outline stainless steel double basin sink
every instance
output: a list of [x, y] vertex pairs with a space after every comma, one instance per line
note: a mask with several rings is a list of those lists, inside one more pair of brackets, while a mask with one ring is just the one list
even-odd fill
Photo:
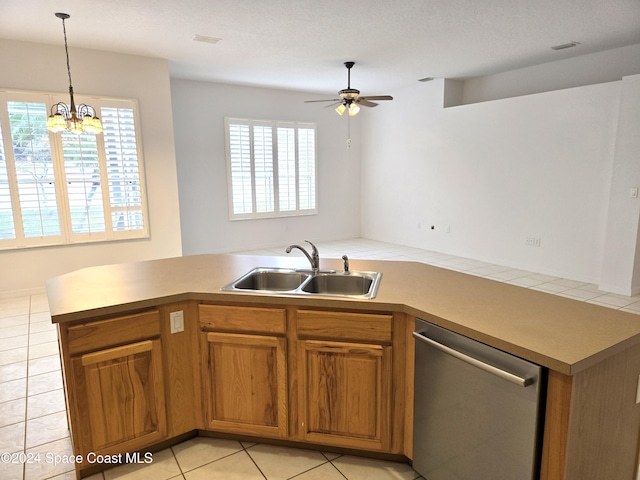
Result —
[[341, 272], [322, 270], [312, 270], [258, 267], [251, 270], [238, 279], [222, 288], [223, 291], [247, 292], [271, 294], [316, 295], [371, 299], [376, 296], [381, 277], [381, 272], [371, 272], [355, 271]]

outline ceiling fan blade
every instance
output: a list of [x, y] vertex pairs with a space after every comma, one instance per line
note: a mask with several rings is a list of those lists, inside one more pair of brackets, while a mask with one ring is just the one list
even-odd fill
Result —
[[367, 96], [359, 97], [360, 99], [367, 100], [393, 100], [393, 97], [389, 95], [384, 95], [380, 96]]
[[339, 99], [334, 99], [318, 100], [314, 100], [304, 101], [304, 103], [308, 103], [323, 102], [338, 102], [343, 100], [341, 99], [337, 98]]
[[362, 98], [358, 98], [355, 102], [359, 105], [365, 106], [368, 107], [374, 107], [378, 105], [377, 103], [371, 102], [367, 100]]
[[[373, 101], [384, 100], [393, 100], [392, 95], [364, 96], [359, 96], [360, 91], [354, 88], [351, 88], [350, 77], [351, 68], [355, 65], [355, 62], [350, 61], [344, 63], [345, 67], [347, 68], [348, 78], [347, 88], [339, 91], [340, 98], [321, 100], [313, 100], [305, 101], [305, 103], [326, 102], [334, 102], [331, 104], [326, 106], [325, 108], [334, 107], [341, 104], [343, 106], [338, 108], [340, 114], [343, 114], [345, 108], [356, 106], [353, 104], [369, 107], [376, 107], [378, 104]], [[357, 113], [357, 108], [353, 114], [350, 109], [350, 115]]]

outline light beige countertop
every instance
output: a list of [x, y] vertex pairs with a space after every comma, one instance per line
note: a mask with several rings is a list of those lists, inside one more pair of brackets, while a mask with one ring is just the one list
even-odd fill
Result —
[[[255, 267], [285, 267], [308, 268], [307, 259], [300, 257], [268, 257], [233, 255], [197, 255], [190, 256], [87, 268], [47, 280], [47, 291], [53, 323], [91, 319], [98, 316], [125, 313], [134, 310], [185, 300], [262, 304], [299, 305], [303, 307], [326, 307], [373, 311], [399, 311], [424, 319], [567, 375], [574, 374], [640, 342], [640, 316], [616, 310], [420, 263], [351, 259], [351, 271], [382, 271], [382, 280], [376, 298], [369, 300], [316, 296], [268, 295], [253, 293], [222, 292], [221, 288]], [[342, 260], [321, 258], [321, 268], [342, 269]]]

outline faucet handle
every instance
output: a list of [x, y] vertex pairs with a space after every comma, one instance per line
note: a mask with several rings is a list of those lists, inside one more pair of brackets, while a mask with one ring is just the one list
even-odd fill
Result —
[[309, 244], [312, 248], [312, 252], [316, 255], [318, 254], [318, 250], [315, 245], [311, 242], [307, 240], [305, 240], [306, 243], [310, 243]]
[[312, 259], [311, 263], [312, 265], [312, 269], [318, 270], [319, 268], [319, 254], [318, 250], [315, 245], [311, 242], [307, 240], [305, 240], [312, 248], [312, 253], [311, 255]]

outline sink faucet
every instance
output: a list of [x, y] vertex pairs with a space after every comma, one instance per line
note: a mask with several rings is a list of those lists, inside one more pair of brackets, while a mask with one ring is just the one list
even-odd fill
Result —
[[344, 272], [347, 273], [349, 272], [349, 260], [347, 255], [343, 255], [342, 258], [344, 262]]
[[286, 253], [290, 253], [293, 248], [296, 248], [302, 251], [310, 262], [312, 270], [317, 271], [319, 268], [319, 254], [317, 249], [315, 245], [306, 239], [305, 241], [311, 245], [312, 251], [311, 256], [306, 249], [301, 246], [297, 245], [291, 245], [286, 248]]

